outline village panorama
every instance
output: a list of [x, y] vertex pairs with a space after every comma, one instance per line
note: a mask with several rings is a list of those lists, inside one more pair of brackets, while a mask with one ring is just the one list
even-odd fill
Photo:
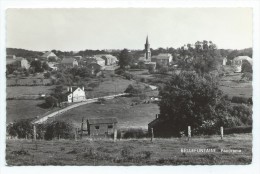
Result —
[[[78, 51], [56, 49], [40, 50], [17, 47], [6, 47], [6, 165], [11, 166], [35, 166], [48, 165], [62, 166], [66, 165], [83, 166], [118, 166], [167, 165], [246, 165], [252, 162], [252, 64], [253, 60], [252, 47], [245, 47], [237, 49], [227, 49], [220, 47], [212, 39], [205, 39], [189, 42], [180, 46], [155, 46], [167, 41], [161, 33], [161, 40], [154, 34], [146, 34], [135, 40], [138, 49], [129, 48], [111, 49], [94, 49], [87, 47]], [[123, 38], [113, 36], [114, 44]], [[55, 38], [57, 34], [47, 45], [58, 42]], [[41, 36], [28, 34], [28, 43], [31, 36], [36, 38]], [[91, 33], [92, 28], [89, 24], [88, 28]], [[34, 45], [42, 45], [40, 41]], [[79, 42], [84, 39], [78, 38]]]

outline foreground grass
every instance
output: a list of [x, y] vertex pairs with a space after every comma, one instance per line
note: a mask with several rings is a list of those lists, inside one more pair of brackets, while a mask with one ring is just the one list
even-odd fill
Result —
[[[152, 142], [148, 139], [124, 140], [118, 140], [116, 143], [111, 140], [88, 140], [72, 141], [74, 140], [37, 141], [37, 144], [28, 140], [7, 140], [6, 147], [6, 160], [7, 164], [12, 166], [27, 165], [88, 165], [92, 166], [99, 165], [213, 165], [250, 164], [252, 159], [252, 134], [237, 134], [235, 135], [229, 135], [224, 138], [224, 140], [220, 140], [219, 136], [201, 137], [193, 138], [189, 141], [185, 138], [156, 139]], [[216, 149], [216, 152], [200, 153], [185, 153], [181, 152], [181, 148], [192, 149]], [[219, 151], [222, 149], [234, 149], [241, 150], [241, 152], [231, 153], [226, 153]]]

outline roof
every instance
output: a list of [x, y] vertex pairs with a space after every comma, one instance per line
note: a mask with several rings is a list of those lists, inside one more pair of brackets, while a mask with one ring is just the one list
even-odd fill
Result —
[[97, 61], [106, 61], [100, 57], [95, 57], [93, 58]]
[[64, 58], [61, 62], [61, 64], [71, 64], [75, 61], [73, 60], [77, 60], [74, 58]]
[[236, 57], [232, 60], [234, 61], [247, 60], [251, 65], [252, 63], [252, 58], [251, 58], [247, 56], [240, 56]]
[[43, 57], [47, 57], [51, 55], [52, 53], [52, 56], [57, 57], [53, 52], [49, 51], [47, 52], [46, 52], [41, 56]]
[[97, 124], [106, 124], [117, 123], [117, 119], [113, 117], [111, 118], [99, 118], [89, 119], [87, 120], [90, 125]]
[[152, 58], [159, 59], [169, 59], [171, 56], [172, 55], [167, 53], [164, 53], [160, 54], [156, 56], [152, 56]]

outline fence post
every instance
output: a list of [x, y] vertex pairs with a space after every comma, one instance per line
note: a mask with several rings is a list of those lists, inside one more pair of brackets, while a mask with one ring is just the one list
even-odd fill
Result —
[[153, 141], [154, 135], [153, 128], [151, 128], [151, 143]]
[[36, 141], [36, 127], [34, 123], [33, 128], [33, 133], [34, 141]]
[[77, 141], [77, 127], [75, 130], [75, 141]]
[[83, 136], [83, 127], [84, 121], [84, 117], [82, 117], [81, 132], [81, 140]]
[[191, 137], [191, 126], [188, 126], [188, 141]]
[[116, 142], [117, 138], [117, 128], [115, 128], [114, 131], [114, 142]]
[[223, 139], [223, 133], [224, 135], [223, 128], [222, 126], [220, 127], [221, 139]]

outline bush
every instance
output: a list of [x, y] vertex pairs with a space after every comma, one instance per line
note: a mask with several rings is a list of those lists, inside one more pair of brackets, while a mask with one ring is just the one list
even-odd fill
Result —
[[128, 80], [129, 80], [133, 79], [133, 75], [129, 73], [124, 73], [123, 76]]
[[31, 123], [33, 119], [31, 118], [29, 119], [23, 119], [16, 121], [13, 123], [8, 125], [7, 128], [7, 132], [11, 137], [15, 137], [17, 136], [19, 138], [32, 138], [33, 132], [33, 124]]
[[250, 102], [250, 98], [242, 97], [238, 96], [233, 96], [235, 97], [232, 97], [231, 101], [232, 103], [236, 103], [243, 104], [241, 103], [248, 104]]
[[67, 139], [72, 137], [73, 135], [72, 129], [72, 125], [63, 121], [54, 121], [50, 123], [47, 123], [46, 125], [44, 138], [47, 140], [50, 140], [54, 138], [58, 138]]
[[57, 107], [58, 103], [58, 99], [52, 96], [49, 96], [45, 98], [45, 105], [47, 108], [50, 107]]
[[247, 125], [252, 125], [252, 109], [249, 107], [243, 104], [235, 106], [233, 106], [230, 110], [230, 114], [234, 117], [238, 118], [242, 123], [242, 124]]
[[224, 134], [228, 134], [241, 133], [251, 133], [252, 131], [252, 126], [238, 126], [240, 127], [226, 128], [224, 130]]
[[126, 131], [124, 133], [122, 137], [122, 138], [126, 139], [131, 138], [147, 138], [148, 136], [148, 132], [143, 130], [144, 129], [136, 129], [133, 128], [129, 129]]

